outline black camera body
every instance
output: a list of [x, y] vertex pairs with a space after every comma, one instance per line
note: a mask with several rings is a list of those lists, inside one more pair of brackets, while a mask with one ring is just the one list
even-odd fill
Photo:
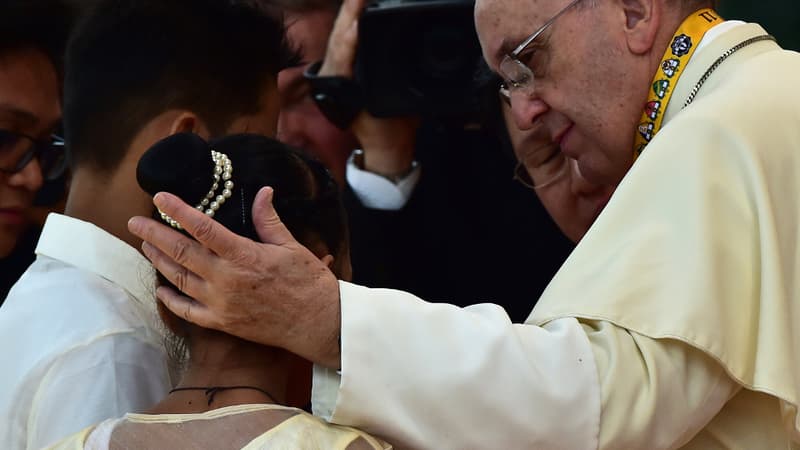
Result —
[[481, 57], [481, 51], [475, 30], [473, 16], [474, 0], [385, 0], [369, 5], [359, 21], [359, 45], [356, 56], [355, 78], [362, 89], [366, 109], [376, 117], [418, 116], [435, 117], [467, 117], [478, 108], [473, 93], [474, 76]]

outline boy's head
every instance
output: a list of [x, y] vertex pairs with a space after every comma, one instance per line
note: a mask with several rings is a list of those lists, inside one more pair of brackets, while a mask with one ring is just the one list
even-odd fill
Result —
[[254, 2], [236, 2], [229, 0], [101, 0], [78, 27], [67, 48], [64, 94], [64, 130], [74, 172], [67, 213], [92, 222], [123, 239], [136, 244], [124, 226], [131, 215], [144, 214], [150, 209], [149, 199], [135, 184], [135, 168], [141, 154], [160, 138], [180, 132], [193, 132], [207, 139], [237, 132], [248, 132], [272, 136], [275, 132], [279, 104], [276, 92], [277, 73], [296, 59], [286, 43], [281, 19]]
[[173, 126], [181, 126], [211, 137], [223, 135], [238, 127], [265, 134], [274, 134], [277, 110], [275, 87], [277, 72], [292, 62], [293, 54], [285, 43], [282, 20], [251, 3], [223, 0], [103, 0], [90, 12], [68, 45], [64, 101], [65, 133], [75, 168], [89, 167], [111, 175], [120, 165], [138, 136], [149, 131], [153, 121], [169, 112], [173, 112]]

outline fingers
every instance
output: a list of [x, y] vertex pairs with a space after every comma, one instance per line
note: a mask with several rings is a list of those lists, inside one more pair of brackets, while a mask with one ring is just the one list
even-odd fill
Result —
[[142, 245], [143, 252], [148, 259], [150, 259], [154, 267], [170, 282], [177, 287], [177, 289], [195, 298], [203, 298], [206, 291], [206, 285], [204, 280], [193, 273], [185, 267], [175, 262], [166, 255], [151, 244], [144, 242]]
[[[242, 244], [242, 238], [211, 218], [202, 212], [188, 205], [174, 195], [161, 192], [154, 197], [154, 203], [159, 210], [173, 218], [193, 237], [206, 248], [225, 259], [232, 259], [239, 255]], [[183, 243], [179, 245], [172, 242], [155, 241], [141, 237], [146, 241], [150, 242], [177, 262], [203, 277], [209, 275], [206, 271], [210, 264], [211, 255], [202, 253], [196, 244]], [[190, 257], [183, 258], [174, 252], [185, 249]], [[175, 239], [174, 235], [171, 239]]]
[[[206, 277], [213, 273], [213, 260], [216, 256], [207, 250], [202, 245], [160, 222], [149, 218], [135, 217], [128, 222], [128, 229], [133, 234], [160, 251], [158, 255], [166, 255], [173, 263], [177, 263], [192, 272], [202, 277]], [[155, 268], [162, 272], [160, 265], [162, 261], [153, 261]]]
[[322, 76], [337, 76], [352, 77], [356, 51], [358, 42], [358, 19], [365, 5], [365, 0], [345, 0], [335, 21], [329, 40], [324, 62], [318, 74]]
[[295, 241], [293, 236], [281, 221], [272, 203], [274, 191], [269, 187], [264, 187], [258, 192], [253, 205], [252, 213], [254, 226], [262, 242], [277, 245], [284, 245]]
[[156, 291], [156, 295], [168, 309], [178, 316], [189, 322], [193, 323], [205, 328], [215, 328], [215, 323], [206, 307], [190, 298], [182, 295], [173, 289], [165, 286], [161, 286]]

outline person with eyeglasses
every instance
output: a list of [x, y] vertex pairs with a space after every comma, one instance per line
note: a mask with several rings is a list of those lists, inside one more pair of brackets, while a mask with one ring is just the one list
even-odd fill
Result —
[[[344, 110], [341, 104], [320, 107], [314, 102], [319, 79], [303, 73], [320, 65], [313, 63], [325, 55], [327, 45], [340, 57], [333, 66], [325, 67], [335, 75], [352, 78], [356, 39], [345, 41], [331, 34], [339, 2], [299, 0], [283, 2], [287, 18], [287, 34], [293, 44], [302, 49], [304, 64], [280, 72], [278, 86], [282, 94], [277, 136], [285, 142], [309, 150], [323, 161], [341, 184], [352, 233], [351, 248], [356, 283], [404, 290], [425, 298], [441, 298], [463, 307], [488, 298], [503, 307], [514, 321], [523, 321], [531, 311], [529, 302], [517, 294], [523, 290], [537, 297], [575, 244], [563, 236], [529, 189], [511, 179], [515, 158], [507, 144], [494, 79], [475, 82], [476, 97], [486, 97], [485, 118], [473, 119], [470, 124], [437, 118], [373, 118], [366, 110], [356, 116], [347, 130], [341, 130], [331, 109]], [[538, 254], [535, 268], [493, 263], [505, 258], [502, 249], [507, 245], [516, 245], [520, 254]], [[487, 214], [478, 218], [472, 217], [473, 203], [478, 203]], [[468, 235], [474, 244], [482, 241], [479, 252], [462, 244]], [[540, 192], [549, 194], [563, 192], [564, 184]], [[490, 235], [502, 233], [502, 243]], [[474, 280], [469, 284], [459, 283], [464, 277]]]
[[65, 168], [65, 152], [62, 139], [54, 134], [58, 128], [61, 117], [60, 91], [63, 50], [70, 26], [72, 10], [56, 1], [24, 1], [10, 0], [0, 4], [0, 71], [0, 273], [0, 304], [2, 304], [10, 288], [34, 258], [33, 249], [40, 225], [34, 212], [34, 201], [45, 181], [59, 178]]
[[[381, 435], [403, 448], [661, 449], [800, 449], [800, 183], [800, 91], [796, 88], [800, 54], [782, 49], [760, 25], [721, 18], [710, 1], [477, 0], [474, 17], [486, 61], [504, 80], [500, 94], [507, 94], [515, 125], [524, 130], [544, 129], [565, 155], [577, 161], [577, 171], [590, 183], [617, 186], [608, 203], [539, 299], [525, 323], [514, 324], [493, 304], [465, 308], [429, 303], [404, 292], [373, 289], [338, 281], [300, 250], [262, 194], [262, 244], [241, 240], [166, 192], [154, 197], [154, 203], [198, 239], [198, 244], [147, 218], [135, 217], [128, 227], [152, 245], [146, 254], [166, 277], [181, 281], [180, 291], [164, 289], [158, 295], [169, 309], [185, 313], [188, 320], [262, 343], [288, 348], [315, 362], [315, 412], [331, 420]], [[258, 304], [263, 314], [243, 316], [236, 309]], [[340, 322], [340, 326], [318, 327], [320, 315]], [[305, 311], [319, 311], [315, 324], [302, 320]], [[341, 21], [344, 31], [358, 18], [353, 12]]]
[[503, 119], [517, 163], [514, 170], [513, 178], [526, 187], [534, 191], [554, 222], [567, 237], [574, 242], [579, 242], [605, 207], [614, 191], [614, 186], [590, 182], [581, 173], [576, 160], [565, 155], [542, 127], [535, 127], [529, 130], [520, 130], [515, 124], [508, 103], [501, 102]]

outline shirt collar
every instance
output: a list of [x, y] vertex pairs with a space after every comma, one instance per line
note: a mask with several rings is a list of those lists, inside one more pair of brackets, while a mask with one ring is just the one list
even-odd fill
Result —
[[49, 257], [95, 274], [111, 282], [125, 290], [133, 299], [149, 312], [156, 312], [155, 293], [156, 281], [155, 270], [147, 259], [135, 249], [120, 239], [91, 223], [63, 215], [53, 213], [48, 216], [36, 249], [36, 254]]

